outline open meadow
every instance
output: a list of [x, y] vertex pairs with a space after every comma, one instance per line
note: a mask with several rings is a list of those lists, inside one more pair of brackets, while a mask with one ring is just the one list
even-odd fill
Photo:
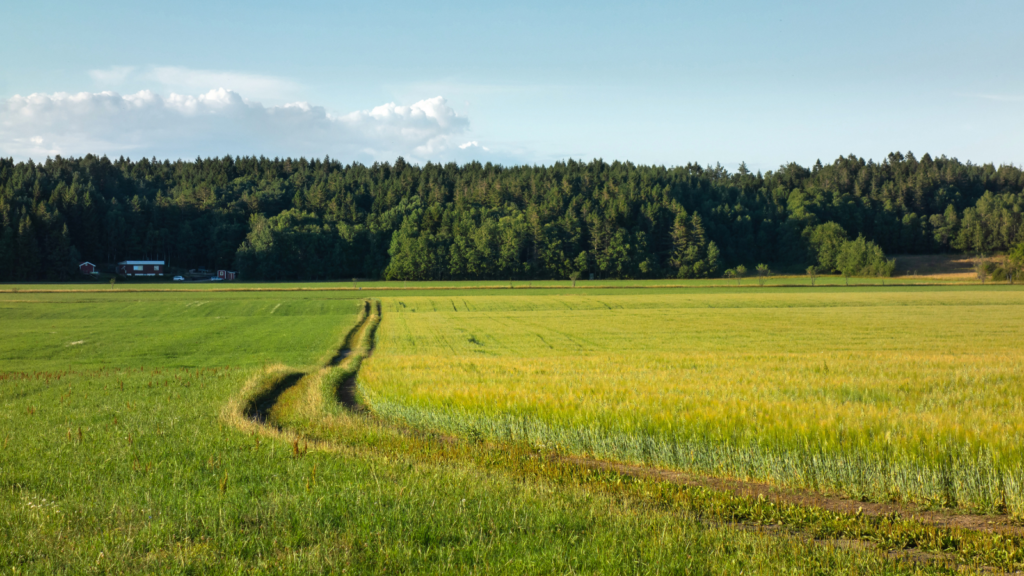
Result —
[[[446, 290], [442, 285], [428, 291], [78, 292], [0, 293], [0, 572], [22, 574], [85, 573], [696, 573], [943, 573], [946, 566], [1024, 567], [1021, 536], [937, 527], [893, 515], [875, 517], [790, 505], [602, 469], [563, 457], [575, 454], [830, 490], [863, 490], [865, 499], [878, 496], [879, 473], [894, 470], [920, 474], [918, 484], [887, 484], [894, 498], [933, 501], [935, 506], [1017, 511], [1014, 459], [1020, 456], [1020, 332], [1024, 293], [1005, 289], [610, 289], [568, 291]], [[935, 496], [928, 475], [934, 466], [952, 480], [975, 477], [978, 487], [947, 486]]]

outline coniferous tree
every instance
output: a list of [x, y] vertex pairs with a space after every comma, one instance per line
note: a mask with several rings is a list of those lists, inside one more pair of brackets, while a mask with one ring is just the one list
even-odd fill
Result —
[[1024, 240], [1024, 174], [1018, 167], [968, 164], [951, 158], [894, 153], [877, 163], [851, 156], [807, 169], [792, 163], [764, 173], [691, 164], [675, 167], [637, 166], [628, 162], [559, 162], [547, 167], [437, 164], [412, 165], [405, 162], [345, 165], [333, 159], [216, 158], [174, 162], [111, 160], [104, 157], [56, 158], [43, 163], [0, 161], [0, 278], [32, 280], [67, 277], [71, 246], [85, 259], [107, 267], [122, 259], [162, 258], [178, 269], [237, 266], [247, 279], [280, 278], [420, 277], [434, 279], [563, 278], [576, 271], [605, 278], [672, 277], [712, 277], [743, 262], [764, 262], [794, 271], [812, 263], [834, 271], [838, 245], [860, 235], [886, 253], [922, 253], [946, 251], [1001, 253]]
[[17, 250], [15, 261], [15, 279], [20, 281], [33, 280], [41, 277], [41, 259], [39, 246], [32, 222], [28, 215], [24, 214], [20, 221], [16, 246]]

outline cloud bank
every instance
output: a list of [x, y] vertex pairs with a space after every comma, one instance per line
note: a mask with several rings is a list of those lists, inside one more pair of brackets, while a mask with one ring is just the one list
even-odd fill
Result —
[[59, 154], [65, 156], [96, 154], [192, 159], [197, 156], [249, 155], [322, 157], [328, 155], [343, 161], [391, 160], [400, 155], [414, 161], [464, 159], [466, 149], [458, 146], [469, 126], [468, 118], [458, 115], [440, 95], [405, 106], [392, 103], [339, 116], [304, 102], [269, 107], [246, 99], [233, 90], [221, 88], [195, 96], [173, 94], [165, 97], [148, 90], [122, 96], [116, 92], [35, 94], [12, 97], [0, 103], [0, 156], [40, 160]]

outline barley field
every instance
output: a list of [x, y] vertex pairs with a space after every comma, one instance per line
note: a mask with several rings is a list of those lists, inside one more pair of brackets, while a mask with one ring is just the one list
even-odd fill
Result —
[[881, 501], [896, 501], [1024, 516], [1024, 292], [1010, 287], [880, 288], [863, 289], [682, 291], [556, 295], [423, 296], [386, 298], [377, 349], [360, 372], [360, 391], [375, 412], [418, 425], [476, 437], [515, 439], [604, 458], [656, 464], [723, 477], [757, 480]]

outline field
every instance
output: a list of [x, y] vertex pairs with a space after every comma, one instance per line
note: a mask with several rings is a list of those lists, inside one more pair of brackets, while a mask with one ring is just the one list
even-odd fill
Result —
[[449, 298], [404, 298], [388, 300], [377, 353], [362, 373], [364, 388], [376, 411], [423, 425], [495, 437], [524, 439], [607, 458], [659, 464], [709, 474], [843, 492], [858, 498], [913, 501], [1024, 515], [1024, 354], [1019, 345], [1024, 335], [1024, 291], [896, 290], [688, 294]]
[[223, 292], [192, 293], [182, 291], [159, 293], [85, 293], [37, 294], [27, 293], [7, 294], [0, 301], [5, 337], [0, 342], [0, 357], [5, 371], [38, 370], [114, 366], [191, 367], [258, 366], [273, 361], [304, 364], [324, 353], [354, 319], [358, 297], [344, 293], [319, 298], [300, 292], [277, 292], [266, 294]]
[[[879, 496], [876, 476], [855, 484], [832, 468], [855, 457], [890, 470], [926, 471], [937, 462], [950, 479], [975, 478], [980, 487], [947, 487], [932, 495], [929, 481], [902, 485], [884, 498], [929, 502], [940, 508], [1018, 513], [1014, 463], [1020, 461], [1020, 335], [1024, 293], [1010, 289], [970, 288], [734, 289], [469, 290], [465, 289], [314, 291], [287, 290], [131, 292], [7, 292], [0, 295], [0, 569], [12, 573], [739, 573], [933, 573], [945, 566], [1016, 568], [1024, 565], [1021, 537], [934, 526], [892, 515], [880, 517], [789, 505], [605, 469], [566, 456], [591, 456], [739, 478]], [[358, 370], [353, 400], [341, 394]], [[980, 498], [979, 494], [1006, 494], [1006, 504]], [[379, 317], [363, 298], [381, 302]], [[816, 481], [799, 475], [817, 469]], [[352, 352], [336, 364], [339, 349]]]
[[[570, 280], [522, 280], [518, 279], [466, 281], [381, 281], [360, 279], [345, 282], [325, 281], [299, 283], [287, 282], [173, 282], [165, 278], [118, 279], [112, 286], [103, 279], [83, 279], [75, 282], [27, 283], [0, 285], [0, 293], [65, 292], [131, 292], [140, 291], [177, 292], [190, 290], [204, 292], [275, 291], [384, 291], [388, 293], [403, 290], [471, 290], [477, 293], [481, 290], [523, 290], [544, 289], [561, 291], [574, 288], [578, 290], [603, 289], [740, 287], [753, 288], [767, 287], [800, 286], [812, 286], [812, 279], [806, 275], [774, 274], [761, 279], [752, 273], [740, 279], [713, 278], [705, 279], [633, 279], [627, 280], [605, 279], [581, 279], [574, 283]], [[922, 266], [920, 271], [916, 269], [918, 257], [905, 257], [907, 276], [886, 278], [876, 277], [844, 277], [836, 275], [817, 275], [813, 281], [814, 286], [971, 285], [981, 283], [968, 274], [947, 275], [948, 259], [940, 259], [946, 265], [936, 271]], [[962, 267], [954, 267], [955, 272], [963, 272]], [[928, 272], [937, 272], [932, 277]]]

